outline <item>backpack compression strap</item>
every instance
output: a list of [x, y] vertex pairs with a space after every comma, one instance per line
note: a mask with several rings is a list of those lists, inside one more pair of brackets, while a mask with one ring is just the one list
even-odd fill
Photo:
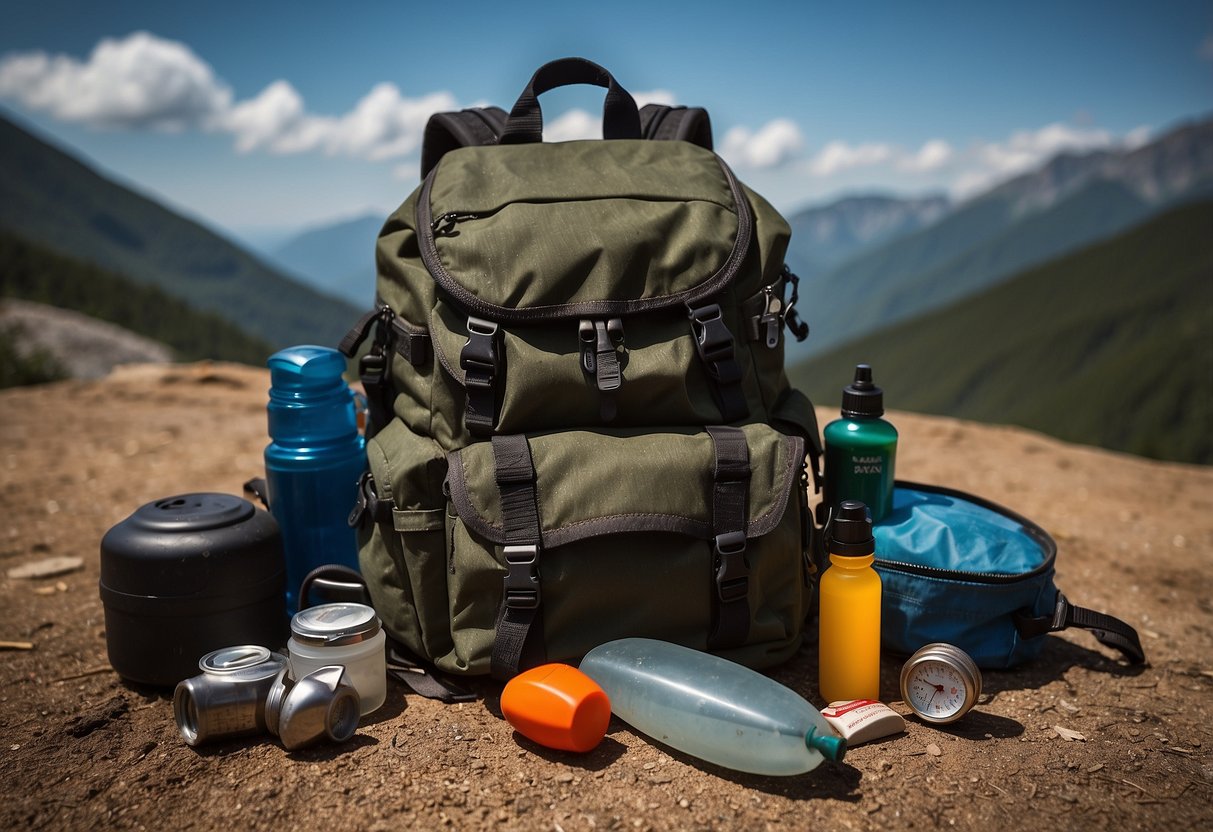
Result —
[[712, 526], [714, 563], [715, 613], [712, 631], [708, 640], [708, 649], [717, 650], [741, 646], [749, 636], [750, 608], [748, 601], [749, 565], [746, 555], [746, 534], [748, 507], [748, 489], [751, 477], [749, 450], [744, 433], [736, 427], [710, 426], [705, 428], [713, 442], [715, 462], [712, 501]]
[[541, 529], [537, 503], [536, 475], [528, 442], [523, 435], [492, 436], [496, 480], [500, 494], [505, 534], [504, 552], [508, 571], [503, 581], [503, 595], [495, 626], [496, 633], [491, 659], [491, 673], [497, 679], [508, 680], [522, 670], [542, 664], [547, 659], [544, 642], [539, 570], [541, 546]]
[[1137, 632], [1131, 625], [1110, 615], [1071, 604], [1062, 593], [1058, 591], [1053, 614], [1035, 618], [1027, 609], [1013, 614], [1016, 629], [1022, 638], [1032, 638], [1074, 627], [1090, 630], [1100, 643], [1118, 650], [1133, 664], [1145, 663], [1145, 656]]

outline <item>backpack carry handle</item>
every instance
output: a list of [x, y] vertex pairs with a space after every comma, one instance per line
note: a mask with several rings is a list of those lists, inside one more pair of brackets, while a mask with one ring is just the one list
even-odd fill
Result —
[[537, 143], [542, 141], [543, 118], [538, 99], [539, 95], [557, 87], [578, 84], [589, 84], [607, 88], [603, 111], [603, 135], [605, 139], [641, 139], [639, 111], [633, 98], [613, 77], [607, 70], [597, 64], [582, 58], [565, 58], [549, 62], [537, 70], [511, 110], [500, 139], [500, 144]]

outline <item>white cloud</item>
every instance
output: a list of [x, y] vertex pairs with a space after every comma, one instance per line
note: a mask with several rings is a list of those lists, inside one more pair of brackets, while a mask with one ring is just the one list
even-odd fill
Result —
[[957, 172], [948, 189], [958, 198], [966, 198], [998, 183], [1035, 169], [1057, 154], [1065, 152], [1085, 152], [1116, 147], [1132, 149], [1148, 141], [1152, 131], [1148, 126], [1141, 126], [1118, 138], [1108, 130], [1058, 123], [1052, 123], [1036, 129], [1016, 131], [1004, 141], [990, 142], [976, 142], [958, 158]]
[[260, 148], [274, 147], [284, 140], [291, 129], [298, 129], [304, 114], [304, 104], [302, 98], [289, 82], [279, 80], [266, 87], [257, 97], [242, 102], [233, 107], [221, 120], [221, 127], [235, 134], [237, 150], [247, 152]]
[[772, 168], [782, 165], [794, 157], [804, 147], [804, 138], [798, 126], [791, 119], [779, 118], [769, 122], [755, 132], [744, 126], [735, 126], [726, 132], [720, 152], [730, 163], [742, 168]]
[[555, 119], [545, 120], [543, 132], [543, 139], [547, 142], [558, 142], [600, 138], [602, 133], [600, 116], [591, 114], [587, 111], [582, 109], [572, 109], [564, 113]]
[[0, 97], [14, 98], [28, 108], [44, 111], [61, 120], [101, 127], [136, 129], [202, 129], [231, 133], [240, 152], [259, 150], [283, 154], [315, 151], [378, 161], [410, 155], [419, 149], [427, 119], [435, 112], [457, 109], [459, 104], [449, 92], [435, 92], [416, 98], [406, 97], [395, 84], [379, 83], [344, 116], [310, 114], [300, 93], [286, 80], [276, 80], [255, 97], [234, 103], [231, 90], [187, 45], [139, 31], [122, 39], [103, 39], [86, 60], [40, 52], [11, 54], [0, 59]]
[[813, 176], [828, 177], [853, 168], [872, 167], [892, 161], [897, 153], [895, 146], [884, 143], [867, 143], [856, 145], [850, 145], [842, 141], [830, 141], [808, 161], [808, 170]]
[[903, 156], [898, 162], [898, 166], [904, 171], [916, 173], [924, 173], [940, 169], [949, 163], [954, 155], [954, 150], [949, 143], [941, 139], [930, 139], [915, 153]]
[[1111, 146], [1114, 142], [1113, 135], [1102, 129], [1077, 127], [1061, 123], [1054, 123], [1034, 130], [1017, 131], [1005, 141], [980, 144], [976, 149], [979, 158], [993, 175], [1009, 176], [1027, 171], [1062, 151], [1087, 151]]
[[195, 55], [184, 43], [166, 40], [146, 32], [136, 32], [121, 40], [102, 39], [85, 62], [66, 55], [49, 55], [41, 51], [11, 54], [0, 60], [0, 96], [15, 98], [28, 108], [45, 111], [61, 120], [105, 127], [179, 129], [204, 125], [230, 108], [231, 90], [215, 77], [210, 66]]

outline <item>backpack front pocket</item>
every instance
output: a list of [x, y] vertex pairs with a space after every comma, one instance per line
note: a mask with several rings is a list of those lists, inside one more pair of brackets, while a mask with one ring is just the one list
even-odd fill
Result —
[[372, 595], [373, 604], [389, 633], [419, 656], [441, 655], [451, 650], [451, 640], [446, 597], [446, 502], [441, 489], [446, 473], [446, 460], [437, 442], [414, 433], [397, 418], [367, 442], [367, 450], [371, 479], [363, 482], [361, 499], [370, 520], [360, 524], [360, 567]]
[[[798, 495], [804, 452], [803, 441], [757, 423], [743, 428], [673, 429], [658, 433], [625, 430], [579, 431], [500, 438], [450, 453], [448, 488], [455, 515], [449, 528], [448, 598], [455, 636], [451, 654], [438, 658], [438, 666], [459, 672], [488, 672], [504, 612], [513, 602], [534, 606], [545, 660], [573, 660], [600, 643], [625, 636], [647, 636], [714, 651], [761, 668], [784, 660], [799, 644], [805, 592]], [[532, 543], [526, 544], [518, 517], [533, 517]]]

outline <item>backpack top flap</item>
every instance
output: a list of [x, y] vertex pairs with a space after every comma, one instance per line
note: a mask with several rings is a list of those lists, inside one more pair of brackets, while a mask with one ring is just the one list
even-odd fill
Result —
[[416, 206], [421, 256], [437, 283], [469, 312], [499, 321], [535, 321], [574, 317], [616, 316], [695, 303], [725, 288], [742, 266], [753, 234], [752, 211], [740, 184], [722, 160], [709, 150], [681, 141], [598, 140], [463, 148], [447, 153], [425, 180]]

